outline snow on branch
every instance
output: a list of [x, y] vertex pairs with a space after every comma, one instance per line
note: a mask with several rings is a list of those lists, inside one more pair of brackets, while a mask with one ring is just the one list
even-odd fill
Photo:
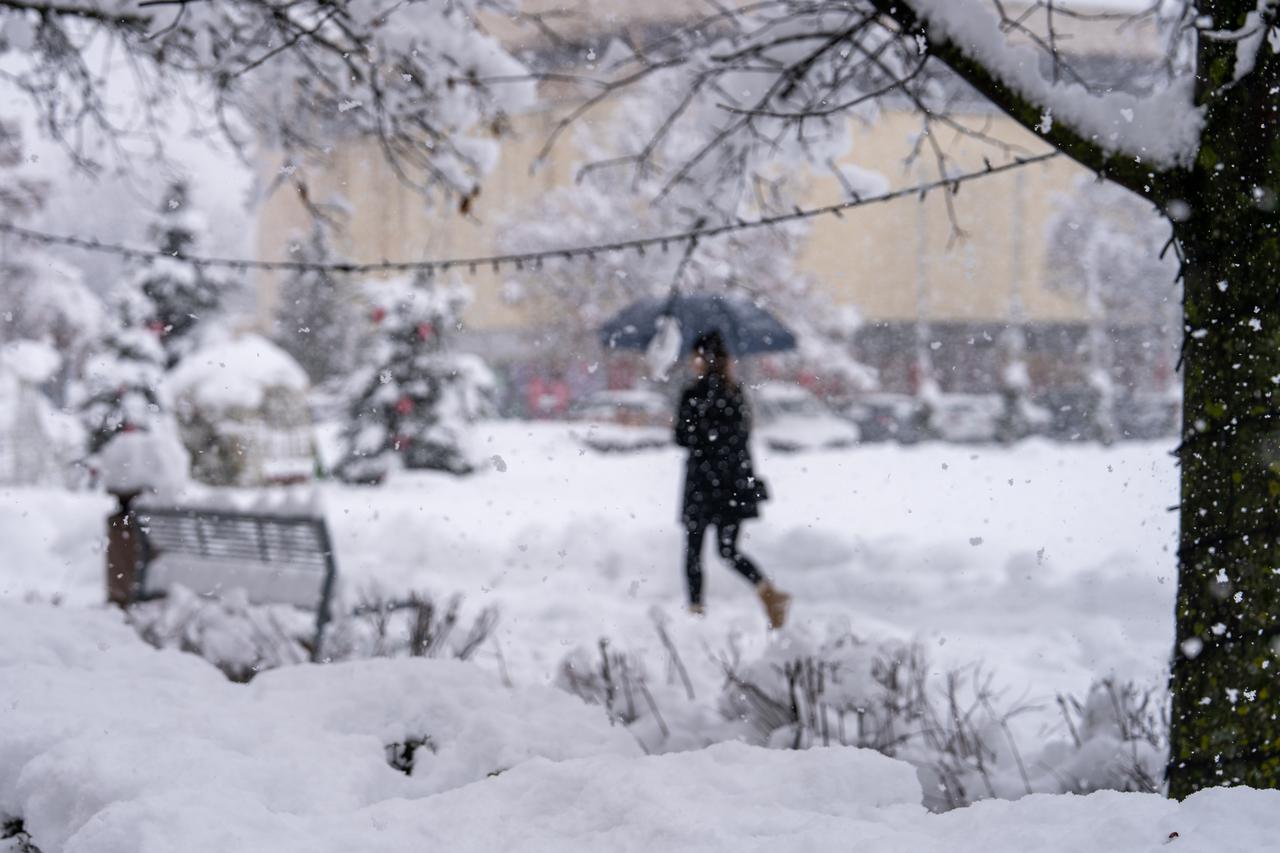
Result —
[[1244, 26], [1237, 31], [1224, 33], [1206, 33], [1205, 36], [1219, 40], [1234, 41], [1236, 45], [1236, 59], [1233, 73], [1232, 84], [1238, 83], [1255, 69], [1265, 40], [1269, 44], [1272, 52], [1280, 52], [1280, 26], [1277, 26], [1277, 0], [1257, 0], [1257, 8], [1246, 15]]
[[924, 24], [931, 40], [948, 42], [982, 67], [994, 79], [1043, 111], [1039, 130], [1047, 135], [1056, 122], [1065, 124], [1080, 137], [1106, 153], [1129, 155], [1162, 170], [1187, 166], [1198, 151], [1205, 111], [1194, 103], [1194, 78], [1189, 74], [1177, 78], [1164, 88], [1143, 96], [1117, 91], [1091, 93], [1081, 81], [1051, 81], [1041, 73], [1040, 52], [1031, 47], [1011, 43], [1002, 31], [1000, 18], [988, 5], [972, 0], [908, 0], [908, 4]]
[[[528, 72], [499, 40], [482, 29], [477, 18], [487, 10], [510, 17], [516, 13], [508, 0], [453, 0], [445, 4], [393, 0], [298, 0], [286, 3], [252, 0], [63, 3], [0, 0], [0, 48], [7, 60], [0, 72], [0, 87], [26, 99], [46, 134], [59, 143], [78, 166], [92, 174], [141, 157], [161, 161], [178, 116], [198, 115], [201, 131], [230, 143], [246, 160], [255, 144], [280, 153], [292, 184], [304, 184], [298, 170], [325, 161], [335, 137], [363, 137], [374, 141], [396, 177], [422, 193], [440, 192], [470, 200], [497, 157], [497, 139], [508, 132], [511, 117], [534, 104], [536, 83], [512, 81]], [[501, 86], [486, 85], [488, 79], [509, 80]]]

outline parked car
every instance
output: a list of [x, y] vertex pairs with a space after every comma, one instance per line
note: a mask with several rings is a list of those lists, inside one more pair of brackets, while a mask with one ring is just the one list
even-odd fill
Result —
[[1004, 407], [1003, 401], [998, 394], [972, 394], [940, 393], [930, 401], [929, 422], [930, 431], [941, 440], [962, 443], [995, 441]]
[[673, 443], [671, 427], [672, 407], [665, 397], [657, 392], [639, 389], [595, 391], [570, 409], [570, 417], [581, 424], [572, 430], [575, 438], [590, 449], [602, 452], [629, 452], [664, 447]]
[[660, 393], [643, 389], [602, 390], [589, 394], [571, 408], [569, 417], [576, 421], [587, 421], [599, 424], [615, 424], [630, 426], [666, 427], [670, 425], [672, 414], [672, 404]]
[[755, 433], [772, 451], [791, 452], [853, 446], [859, 439], [859, 430], [856, 424], [839, 416], [814, 395], [799, 385], [769, 380], [756, 386], [751, 391], [756, 421]]
[[882, 441], [897, 441], [901, 443], [913, 443], [925, 438], [923, 407], [919, 399], [913, 395], [885, 392], [861, 394], [845, 407], [843, 415], [858, 426], [861, 441], [867, 442]]
[[1046, 430], [1047, 436], [1057, 441], [1075, 441], [1086, 440], [1093, 434], [1094, 428], [1093, 410], [1096, 400], [1095, 394], [1086, 388], [1048, 388], [1039, 397], [1037, 402], [1050, 412], [1051, 421]]
[[1147, 440], [1177, 435], [1180, 429], [1181, 409], [1181, 395], [1175, 390], [1163, 392], [1135, 392], [1117, 403], [1115, 413], [1123, 438], [1128, 439]]

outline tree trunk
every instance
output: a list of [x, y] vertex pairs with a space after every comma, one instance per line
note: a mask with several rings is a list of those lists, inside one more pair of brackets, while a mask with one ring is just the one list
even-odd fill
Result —
[[[1205, 787], [1234, 783], [1263, 788], [1280, 787], [1280, 484], [1280, 238], [1276, 203], [1280, 193], [1280, 136], [1277, 132], [1277, 65], [1264, 44], [1258, 69], [1240, 85], [1231, 84], [1235, 43], [1201, 45], [1201, 102], [1211, 106], [1199, 156], [1169, 208], [1184, 252], [1184, 411], [1179, 459], [1182, 469], [1176, 635], [1171, 678], [1172, 714], [1169, 794], [1179, 798]], [[1242, 8], [1217, 20], [1240, 20]]]
[[[1059, 121], [1042, 133], [1044, 139], [1086, 167], [1159, 204], [1170, 216], [1184, 255], [1184, 412], [1180, 458], [1182, 473], [1176, 637], [1171, 679], [1172, 704], [1169, 794], [1177, 798], [1222, 783], [1280, 788], [1280, 476], [1280, 187], [1280, 55], [1262, 39], [1251, 71], [1236, 76], [1243, 36], [1275, 23], [1275, 7], [1261, 9], [1257, 0], [1196, 0], [1197, 29], [1208, 30], [1196, 40], [1196, 104], [1204, 110], [1205, 124], [1196, 161], [1188, 168], [1155, 170], [1140, 159], [1110, 151]], [[907, 35], [925, 37], [930, 52], [1007, 114], [1030, 129], [1040, 124], [1041, 107], [1004, 85], [969, 46], [950, 41], [947, 32], [931, 32], [908, 4], [895, 0], [868, 0]]]

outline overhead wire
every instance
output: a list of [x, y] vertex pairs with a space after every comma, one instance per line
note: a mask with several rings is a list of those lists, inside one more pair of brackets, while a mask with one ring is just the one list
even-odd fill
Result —
[[241, 259], [174, 253], [102, 241], [95, 238], [51, 233], [19, 225], [11, 221], [0, 221], [0, 232], [30, 243], [75, 249], [140, 261], [166, 259], [179, 261], [201, 268], [218, 268], [244, 272], [251, 270], [292, 272], [311, 271], [360, 275], [364, 274], [422, 272], [429, 276], [454, 270], [466, 270], [474, 273], [486, 267], [498, 273], [504, 266], [518, 269], [536, 267], [549, 260], [589, 258], [608, 253], [635, 252], [642, 255], [648, 248], [690, 244], [748, 230], [770, 227], [829, 215], [841, 217], [845, 211], [911, 196], [924, 197], [938, 189], [954, 193], [965, 183], [1049, 160], [1060, 155], [1056, 150], [1037, 155], [1017, 157], [996, 165], [984, 160], [983, 168], [875, 195], [853, 197], [841, 202], [810, 208], [795, 207], [792, 211], [718, 224], [698, 224], [684, 231], [602, 243], [481, 256], [409, 261], [341, 262]]

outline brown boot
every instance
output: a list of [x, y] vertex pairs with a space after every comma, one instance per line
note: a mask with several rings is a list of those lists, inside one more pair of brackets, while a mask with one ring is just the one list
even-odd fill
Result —
[[759, 583], [756, 588], [767, 615], [771, 630], [779, 630], [784, 626], [791, 600], [791, 596], [773, 586], [768, 580]]
[[687, 611], [693, 616], [701, 618], [701, 617], [705, 616], [705, 608], [703, 604], [690, 604]]

